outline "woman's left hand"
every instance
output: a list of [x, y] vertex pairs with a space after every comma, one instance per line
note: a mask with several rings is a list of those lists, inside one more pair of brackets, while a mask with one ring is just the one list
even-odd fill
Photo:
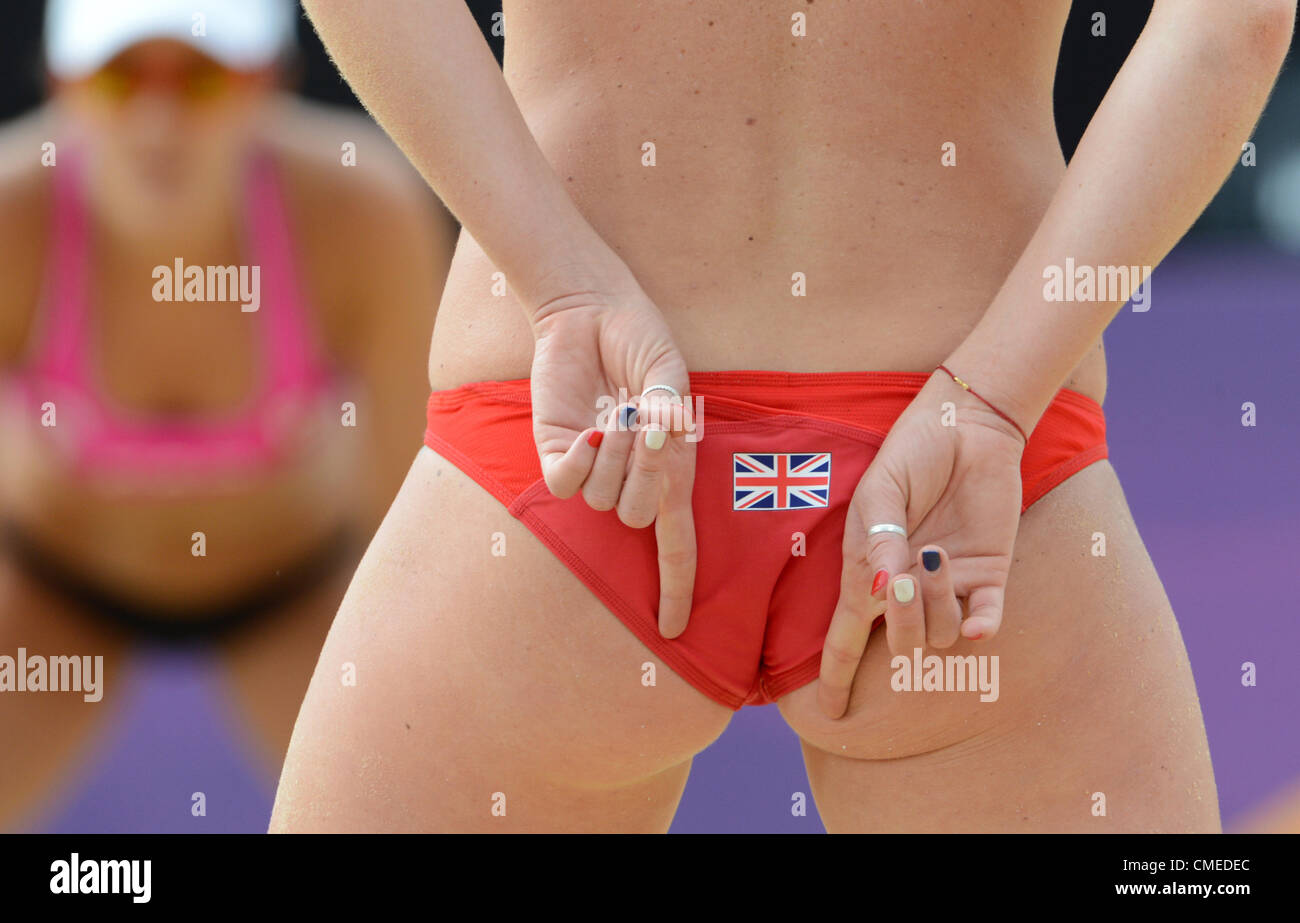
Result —
[[[857, 488], [847, 515], [843, 546], [844, 559], [840, 596], [826, 637], [821, 664], [819, 702], [826, 715], [838, 719], [848, 708], [851, 687], [876, 616], [885, 613], [889, 648], [897, 656], [927, 646], [946, 649], [963, 636], [972, 640], [992, 637], [1000, 628], [1005, 587], [1021, 513], [1021, 457], [1025, 442], [1016, 428], [942, 372], [937, 370], [892, 427]], [[890, 522], [906, 527], [907, 537], [888, 532], [867, 536], [870, 525]], [[923, 568], [922, 551], [939, 551], [940, 566], [933, 572]]]

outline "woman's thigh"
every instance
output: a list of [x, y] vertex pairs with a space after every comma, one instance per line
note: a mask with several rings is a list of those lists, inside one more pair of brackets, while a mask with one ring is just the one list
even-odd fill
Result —
[[[732, 712], [702, 695], [655, 658], [569, 571], [497, 501], [443, 458], [422, 449], [356, 573], [324, 645], [293, 734], [270, 827], [282, 831], [359, 830], [667, 830], [685, 783], [692, 757], [720, 735]], [[643, 683], [649, 662], [654, 664], [655, 684]]]
[[1085, 468], [1035, 504], [1022, 519], [1009, 579], [1002, 632], [988, 642], [962, 642], [936, 655], [997, 655], [997, 700], [982, 701], [980, 692], [896, 691], [890, 685], [895, 672], [882, 631], [873, 637], [858, 673], [848, 715], [829, 722], [817, 712], [815, 682], [784, 697], [778, 707], [801, 738], [812, 789], [826, 827], [832, 831], [1218, 831], [1217, 798], [1201, 712], [1183, 642], [1172, 609], [1135, 526], [1112, 467], [1105, 460]]

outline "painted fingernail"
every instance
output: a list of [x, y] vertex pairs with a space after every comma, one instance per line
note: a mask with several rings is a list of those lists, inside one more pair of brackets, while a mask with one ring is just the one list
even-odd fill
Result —
[[939, 570], [941, 563], [941, 558], [940, 553], [936, 550], [926, 550], [922, 552], [922, 562], [925, 570], [932, 573]]
[[603, 439], [603, 432], [599, 430], [595, 430], [588, 436], [587, 443], [593, 447], [598, 447], [601, 443]]
[[637, 419], [637, 410], [632, 404], [625, 404], [620, 411], [620, 427], [627, 430]]
[[970, 640], [978, 640], [982, 638], [983, 637], [982, 633], [971, 636]]
[[911, 578], [907, 576], [901, 576], [893, 582], [894, 596], [897, 601], [904, 604], [909, 603], [914, 599], [914, 584]]
[[665, 431], [658, 429], [647, 429], [645, 439], [646, 447], [652, 450], [657, 450], [662, 448], [666, 441], [668, 435]]
[[872, 595], [878, 595], [885, 586], [888, 578], [888, 571], [882, 568], [875, 573], [871, 590]]

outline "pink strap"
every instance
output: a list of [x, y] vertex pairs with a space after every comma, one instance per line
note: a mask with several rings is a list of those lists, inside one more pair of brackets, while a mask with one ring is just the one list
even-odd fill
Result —
[[62, 166], [53, 169], [53, 212], [45, 283], [44, 316], [39, 319], [41, 330], [36, 346], [34, 365], [42, 372], [61, 381], [83, 383], [86, 369], [86, 340], [85, 293], [88, 268], [89, 235], [87, 214], [82, 199], [79, 177], [82, 165], [76, 152], [67, 152]]
[[262, 153], [252, 159], [247, 190], [247, 209], [252, 257], [260, 267], [261, 311], [269, 315], [263, 319], [267, 367], [265, 387], [272, 394], [314, 383], [323, 374], [322, 350], [315, 328], [306, 317], [289, 231], [288, 218], [274, 164], [269, 154]]

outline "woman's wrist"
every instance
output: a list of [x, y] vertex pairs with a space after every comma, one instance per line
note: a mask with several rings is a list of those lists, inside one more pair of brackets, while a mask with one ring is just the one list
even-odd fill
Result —
[[1028, 433], [1016, 420], [1013, 416], [1004, 411], [994, 402], [990, 400], [973, 388], [969, 382], [957, 375], [945, 364], [941, 364], [935, 369], [935, 373], [950, 380], [957, 385], [966, 393], [977, 400], [989, 410], [1014, 429], [1024, 443], [1028, 442]]
[[1046, 349], [1035, 355], [1031, 347], [1017, 342], [1017, 338], [1009, 332], [1005, 335], [985, 334], [989, 318], [988, 313], [959, 346], [942, 361], [941, 367], [959, 380], [954, 385], [968, 391], [974, 400], [981, 400], [1016, 424], [1017, 428], [1026, 436], [1031, 433], [1063, 382], [1051, 380], [1050, 363], [1039, 363], [1034, 360], [1045, 356]]
[[934, 409], [946, 420], [950, 408], [955, 411], [955, 425], [973, 423], [1005, 434], [1022, 446], [1027, 445], [1029, 429], [1025, 429], [1010, 415], [1004, 413], [981, 395], [976, 394], [974, 390], [963, 386], [962, 380], [945, 371], [946, 362], [932, 372], [926, 388], [936, 405]]
[[510, 278], [510, 284], [530, 323], [534, 324], [569, 307], [590, 305], [597, 301], [610, 302], [639, 293], [640, 287], [626, 263], [593, 232], [592, 239], [567, 247], [557, 249], [552, 260], [538, 260], [533, 267]]

